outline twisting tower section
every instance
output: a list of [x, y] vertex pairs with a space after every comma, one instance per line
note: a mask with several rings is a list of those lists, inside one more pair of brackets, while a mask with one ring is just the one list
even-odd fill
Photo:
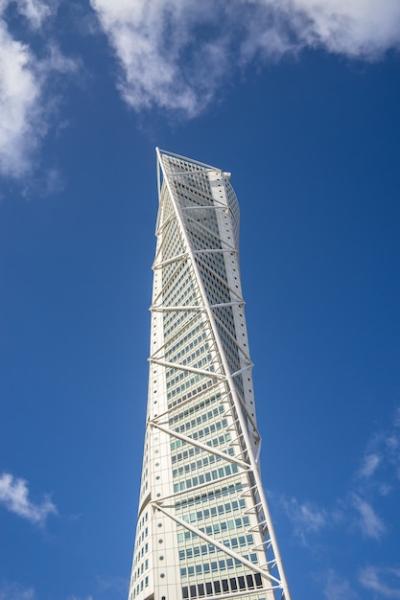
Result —
[[261, 480], [258, 462], [261, 441], [257, 426], [252, 381], [252, 363], [250, 358], [239, 269], [239, 207], [228, 173], [199, 162], [157, 149], [157, 163], [159, 207], [156, 229], [157, 243], [153, 270], [154, 274], [151, 319], [148, 409], [140, 497], [129, 600], [215, 600], [239, 598], [243, 600], [291, 600]]

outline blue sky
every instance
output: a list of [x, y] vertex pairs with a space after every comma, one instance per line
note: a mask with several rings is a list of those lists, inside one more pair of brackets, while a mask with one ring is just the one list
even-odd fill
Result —
[[156, 210], [155, 145], [229, 170], [241, 205], [241, 261], [260, 427], [263, 437], [263, 475], [294, 600], [364, 600], [400, 598], [399, 514], [400, 464], [399, 304], [400, 8], [397, 1], [293, 0], [284, 4], [270, 0], [198, 2], [175, 0], [104, 0], [80, 1], [4, 0], [0, 3], [0, 534], [0, 600], [125, 600], [132, 552], [145, 416], [151, 275]]

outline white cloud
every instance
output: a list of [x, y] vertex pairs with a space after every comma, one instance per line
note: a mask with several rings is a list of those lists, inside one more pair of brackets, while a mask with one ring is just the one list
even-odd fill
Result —
[[306, 502], [302, 503], [293, 497], [289, 499], [282, 497], [281, 496], [280, 501], [283, 508], [293, 525], [293, 530], [296, 536], [300, 538], [304, 544], [309, 533], [316, 533], [326, 526], [327, 522], [327, 514], [325, 510], [321, 509], [310, 503]]
[[45, 89], [51, 74], [71, 72], [74, 68], [74, 62], [64, 57], [54, 44], [49, 43], [47, 57], [38, 59], [31, 47], [15, 38], [7, 23], [7, 8], [12, 4], [16, 5], [19, 13], [24, 17], [30, 28], [38, 30], [51, 14], [50, 6], [41, 0], [0, 0], [0, 176], [19, 178], [26, 176], [32, 170], [34, 156], [48, 128], [48, 122], [51, 111], [45, 97]]
[[361, 570], [359, 574], [359, 580], [362, 586], [368, 590], [378, 593], [380, 598], [400, 598], [400, 567], [384, 567], [380, 568], [373, 566], [368, 566]]
[[[215, 80], [225, 61], [221, 39], [216, 43], [201, 43], [197, 57], [193, 52], [193, 30], [199, 25], [208, 23], [217, 9], [212, 10], [208, 0], [204, 4], [192, 1], [184, 2], [180, 0], [159, 0], [150, 3], [145, 0], [91, 0], [91, 4], [96, 12], [122, 67], [122, 76], [119, 82], [119, 88], [125, 100], [134, 107], [139, 109], [157, 105], [163, 108], [182, 110], [190, 116], [199, 111], [212, 96]], [[183, 70], [184, 54], [190, 52], [190, 64]]]
[[37, 146], [42, 130], [40, 105], [41, 87], [35, 72], [35, 60], [27, 46], [12, 38], [5, 25], [0, 18], [0, 112], [2, 116], [0, 123], [0, 174], [18, 177], [29, 171], [32, 153]]
[[49, 17], [51, 13], [51, 9], [49, 5], [45, 3], [41, 0], [17, 0], [18, 9], [21, 14], [26, 18], [31, 26], [35, 29], [40, 28], [44, 21]]
[[292, 523], [294, 535], [305, 545], [307, 545], [310, 534], [317, 534], [327, 528], [340, 527], [352, 530], [358, 529], [364, 537], [379, 540], [386, 532], [386, 525], [368, 501], [361, 495], [361, 491], [347, 493], [343, 498], [336, 498], [333, 507], [322, 508], [308, 502], [301, 502], [294, 498], [287, 499], [281, 495], [280, 500], [280, 505]]
[[47, 55], [38, 65], [38, 70], [43, 74], [44, 78], [52, 72], [63, 74], [73, 73], [77, 71], [80, 65], [79, 61], [66, 56], [61, 52], [59, 47], [53, 42], [48, 43]]
[[57, 509], [53, 502], [46, 496], [41, 503], [36, 504], [30, 500], [28, 486], [25, 480], [17, 478], [12, 475], [7, 473], [0, 474], [0, 505], [2, 505], [11, 512], [36, 524], [44, 524], [47, 518], [51, 514], [57, 514]]
[[365, 537], [379, 541], [387, 531], [386, 525], [375, 509], [371, 502], [378, 504], [378, 508], [384, 507], [381, 501], [395, 490], [400, 478], [400, 425], [399, 418], [400, 410], [396, 409], [391, 426], [387, 429], [374, 434], [368, 444], [359, 469], [354, 475], [353, 480], [347, 491], [335, 498], [332, 505], [324, 508], [319, 507], [314, 503], [300, 501], [293, 497], [289, 499], [282, 496], [278, 497], [280, 505], [293, 524], [293, 532], [304, 545], [307, 541], [308, 534], [318, 533], [326, 527], [339, 526], [353, 532], [357, 530]]
[[375, 473], [381, 462], [381, 457], [376, 453], [370, 453], [365, 456], [362, 465], [360, 469], [360, 476], [367, 479], [371, 477]]
[[397, 0], [386, 0], [380, 3], [373, 0], [311, 0], [289, 0], [284, 3], [285, 7], [284, 11], [291, 22], [294, 30], [300, 41], [309, 46], [319, 46], [331, 52], [353, 57], [374, 58], [391, 48], [400, 46], [400, 6]]
[[211, 0], [154, 0], [150, 3], [146, 0], [90, 0], [121, 66], [121, 74], [118, 85], [124, 99], [137, 110], [154, 106], [183, 111], [189, 117], [199, 112], [209, 103], [238, 64], [243, 66], [253, 59], [274, 60], [284, 55], [297, 53], [306, 47], [316, 48], [353, 58], [376, 59], [392, 48], [400, 48], [400, 3], [396, 0], [381, 2], [373, 0], [256, 0], [217, 1]]
[[355, 600], [359, 597], [352, 588], [348, 580], [340, 576], [334, 571], [330, 570], [327, 575], [326, 582], [323, 591], [323, 595], [326, 600]]
[[360, 468], [358, 474], [359, 479], [358, 484], [363, 490], [367, 489], [372, 490], [376, 489], [381, 495], [385, 495], [393, 489], [400, 475], [400, 434], [398, 426], [398, 421], [399, 409], [396, 409], [391, 426], [385, 430], [375, 433], [369, 443]]
[[386, 531], [385, 525], [381, 518], [377, 514], [371, 505], [364, 499], [357, 494], [353, 494], [352, 499], [352, 504], [358, 514], [358, 524], [361, 531], [365, 536], [375, 539], [381, 538]]
[[35, 596], [34, 588], [27, 588], [15, 583], [10, 584], [6, 583], [0, 586], [0, 600], [34, 600]]

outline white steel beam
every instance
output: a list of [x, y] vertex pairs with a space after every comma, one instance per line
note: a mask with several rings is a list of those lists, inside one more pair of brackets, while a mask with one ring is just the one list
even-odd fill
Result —
[[168, 259], [161, 261], [154, 262], [152, 268], [154, 270], [160, 269], [172, 263], [182, 261], [188, 258], [188, 257], [187, 253], [182, 253], [184, 254], [177, 255]]
[[199, 441], [184, 435], [166, 427], [153, 420], [149, 422], [149, 426], [155, 427], [161, 431], [184, 442], [188, 444], [199, 448], [209, 453], [217, 456], [228, 462], [236, 464], [241, 467], [247, 470], [251, 468], [249, 464], [228, 454], [227, 454]]
[[175, 363], [154, 358], [150, 357], [148, 360], [152, 363], [158, 364], [158, 365], [173, 369], [191, 372], [197, 374], [225, 381], [226, 378], [225, 375], [216, 373], [217, 372], [209, 371], [189, 366], [190, 365], [184, 365], [179, 363]]
[[199, 529], [194, 527], [189, 523], [178, 517], [167, 510], [156, 501], [151, 501], [151, 503], [155, 509], [160, 511], [180, 525], [194, 534], [203, 539], [234, 559], [237, 560], [252, 571], [258, 573], [266, 579], [280, 585], [281, 582], [267, 571], [254, 564], [223, 544], [219, 541], [211, 537]]
[[204, 312], [204, 310], [201, 306], [185, 305], [178, 306], [152, 305], [149, 310], [153, 312], [178, 312], [187, 311], [187, 312], [191, 311]]

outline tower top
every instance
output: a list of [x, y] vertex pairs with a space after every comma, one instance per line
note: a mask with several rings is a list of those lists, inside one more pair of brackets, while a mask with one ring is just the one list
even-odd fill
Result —
[[156, 150], [157, 158], [160, 162], [163, 156], [171, 157], [176, 159], [185, 161], [185, 162], [194, 164], [208, 170], [219, 171], [223, 172], [221, 168], [204, 163], [182, 155], [161, 149], [157, 145]]

